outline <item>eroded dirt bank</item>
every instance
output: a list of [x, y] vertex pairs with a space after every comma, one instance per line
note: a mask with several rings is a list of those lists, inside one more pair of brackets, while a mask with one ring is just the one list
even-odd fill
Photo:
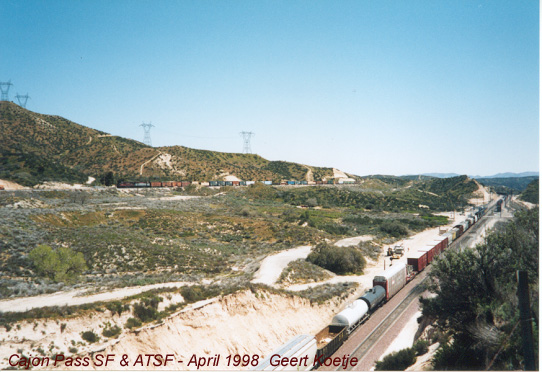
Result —
[[[3, 339], [15, 346], [27, 356], [39, 356], [31, 347], [41, 344], [44, 350], [54, 339], [54, 344], [60, 346], [55, 352], [65, 353], [61, 345], [70, 345], [73, 339], [79, 348], [77, 355], [65, 352], [66, 357], [71, 356], [87, 357], [93, 354], [115, 354], [115, 362], [109, 364], [107, 368], [94, 366], [92, 362], [88, 367], [79, 366], [75, 367], [57, 366], [53, 369], [106, 369], [110, 370], [135, 369], [196, 370], [196, 365], [187, 366], [192, 356], [203, 357], [211, 357], [217, 354], [221, 356], [219, 366], [208, 366], [203, 369], [221, 370], [241, 368], [226, 364], [226, 356], [231, 355], [266, 355], [297, 334], [314, 334], [328, 324], [333, 316], [349, 299], [334, 299], [322, 305], [311, 304], [309, 300], [298, 297], [272, 293], [262, 289], [254, 291], [248, 290], [215, 299], [198, 308], [184, 310], [167, 318], [160, 324], [152, 324], [134, 331], [129, 331], [124, 328], [125, 317], [112, 316], [108, 310], [103, 313], [72, 319], [60, 320], [60, 324], [67, 323], [64, 332], [60, 331], [59, 320], [40, 321], [39, 329], [35, 329], [32, 335], [18, 335], [18, 341]], [[80, 331], [92, 329], [101, 335], [100, 324], [107, 320], [123, 328], [122, 334], [115, 340], [83, 346]], [[146, 354], [172, 354], [184, 363], [168, 363], [167, 367], [160, 367], [133, 365], [138, 356]], [[7, 358], [16, 350], [3, 350], [0, 368], [8, 367]], [[127, 355], [131, 364], [127, 367], [120, 364], [122, 354]], [[30, 328], [28, 323], [23, 329]]]

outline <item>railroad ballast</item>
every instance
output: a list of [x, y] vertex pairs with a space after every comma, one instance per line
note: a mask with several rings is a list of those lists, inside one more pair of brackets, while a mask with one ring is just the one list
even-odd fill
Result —
[[[288, 369], [305, 370], [316, 368], [323, 365], [328, 366], [335, 360], [330, 357], [347, 341], [350, 334], [370, 317], [377, 308], [389, 300], [403, 288], [412, 279], [435, 259], [474, 224], [486, 213], [486, 207], [479, 207], [466, 219], [441, 236], [427, 247], [419, 247], [417, 252], [411, 252], [407, 257], [407, 263], [397, 263], [375, 276], [373, 280], [373, 287], [339, 313], [333, 317], [331, 324], [313, 336], [304, 335], [297, 336], [278, 350], [304, 350], [301, 354], [296, 354], [289, 351], [284, 352], [286, 356], [294, 354], [298, 357], [308, 355], [308, 360], [314, 360], [306, 366], [298, 365], [294, 368], [286, 366], [270, 366], [271, 355], [277, 358], [276, 354], [281, 352], [274, 352], [254, 369], [257, 370], [284, 370]], [[357, 358], [351, 358], [348, 354], [349, 362], [358, 362]], [[302, 348], [310, 342], [311, 348]], [[312, 354], [316, 345], [316, 355]]]

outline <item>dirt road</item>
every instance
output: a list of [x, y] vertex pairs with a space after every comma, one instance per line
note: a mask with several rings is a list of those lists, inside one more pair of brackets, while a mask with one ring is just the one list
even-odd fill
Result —
[[102, 301], [110, 301], [127, 297], [153, 289], [158, 288], [163, 288], [180, 287], [195, 284], [186, 282], [169, 282], [143, 286], [131, 287], [117, 289], [102, 293], [84, 296], [83, 293], [87, 290], [75, 290], [64, 292], [60, 292], [44, 295], [20, 298], [4, 300], [0, 300], [0, 312], [24, 312], [34, 308], [50, 306], [70, 306]]
[[251, 283], [260, 283], [272, 286], [275, 284], [283, 270], [287, 267], [288, 263], [300, 258], [306, 258], [309, 254], [311, 250], [311, 246], [302, 246], [291, 249], [267, 257], [263, 260], [259, 269], [256, 273]]

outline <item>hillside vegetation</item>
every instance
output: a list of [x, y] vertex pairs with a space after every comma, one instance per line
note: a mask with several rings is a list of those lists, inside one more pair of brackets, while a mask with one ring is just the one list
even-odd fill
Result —
[[[0, 271], [5, 273], [0, 282], [0, 296], [29, 295], [57, 290], [67, 285], [90, 283], [94, 285], [119, 286], [181, 280], [197, 280], [219, 276], [236, 277], [242, 281], [249, 280], [258, 266], [258, 259], [268, 254], [301, 245], [316, 245], [321, 242], [362, 235], [374, 235], [375, 248], [422, 230], [447, 223], [447, 218], [431, 213], [451, 208], [461, 209], [469, 195], [458, 195], [456, 189], [467, 190], [472, 181], [460, 177], [438, 187], [439, 194], [423, 191], [425, 183], [410, 182], [400, 189], [380, 180], [364, 181], [363, 185], [307, 187], [276, 187], [257, 184], [241, 188], [224, 188], [219, 191], [206, 188], [131, 190], [112, 189], [85, 191], [7, 191], [0, 193], [0, 208], [3, 218], [0, 228]], [[69, 248], [78, 259], [75, 270], [56, 265], [54, 257], [65, 253], [64, 248]], [[31, 252], [41, 245], [49, 246], [46, 253], [51, 262], [44, 268]], [[374, 251], [372, 247], [359, 252], [373, 259]], [[356, 252], [351, 260], [363, 261]], [[177, 197], [192, 198], [180, 202]], [[355, 272], [350, 267], [344, 272]]]
[[527, 176], [525, 177], [517, 177], [495, 178], [481, 178], [477, 179], [482, 185], [486, 186], [490, 186], [494, 187], [497, 192], [510, 193], [519, 193], [525, 190], [528, 185], [535, 180], [538, 180], [538, 176]]
[[100, 180], [107, 172], [112, 172], [115, 179], [145, 180], [149, 179], [203, 181], [218, 180], [229, 174], [245, 180], [306, 180], [310, 168], [314, 181], [333, 177], [333, 168], [310, 167], [294, 163], [278, 161], [269, 161], [257, 155], [229, 153], [190, 149], [180, 146], [152, 148], [136, 141], [112, 135], [80, 125], [58, 116], [45, 115], [29, 111], [11, 102], [0, 102], [0, 178], [19, 183], [26, 186], [31, 186], [44, 181], [60, 181], [72, 183], [82, 183], [90, 176]]
[[[539, 256], [539, 212], [536, 207], [528, 211], [517, 212], [516, 217], [501, 230], [488, 236], [484, 244], [478, 245], [474, 248], [461, 251], [448, 250], [443, 258], [434, 262], [430, 275], [433, 280], [429, 290], [436, 295], [422, 300], [424, 317], [434, 320], [441, 335], [438, 335], [441, 346], [433, 360], [433, 365], [436, 370], [479, 370], [483, 369], [504, 370], [513, 370], [522, 369], [523, 355], [517, 294], [516, 270], [525, 270], [529, 274], [532, 312], [538, 314], [539, 293], [538, 280]], [[538, 353], [538, 322], [536, 317], [533, 323], [535, 338], [535, 349]]]
[[526, 188], [522, 193], [520, 196], [520, 199], [534, 204], [539, 204], [539, 179], [537, 178], [529, 183]]

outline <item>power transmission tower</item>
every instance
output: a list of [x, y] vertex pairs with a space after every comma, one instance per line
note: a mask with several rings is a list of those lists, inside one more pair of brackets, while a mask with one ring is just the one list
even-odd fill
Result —
[[16, 96], [15, 96], [18, 101], [20, 106], [24, 108], [26, 108], [26, 105], [29, 98], [28, 94], [24, 95], [19, 95], [18, 92]]
[[10, 80], [7, 82], [0, 82], [1, 97], [1, 101], [9, 101], [9, 95], [8, 95], [10, 87], [13, 85]]
[[250, 143], [251, 137], [255, 135], [255, 134], [256, 133], [243, 131], [244, 132], [240, 132], [240, 134], [243, 138], [243, 151], [242, 153], [248, 154], [252, 154], [251, 146]]
[[143, 123], [139, 126], [143, 127], [144, 131], [144, 138], [143, 143], [145, 143], [147, 145], [152, 147], [152, 143], [150, 133], [150, 129], [155, 126], [150, 123]]

